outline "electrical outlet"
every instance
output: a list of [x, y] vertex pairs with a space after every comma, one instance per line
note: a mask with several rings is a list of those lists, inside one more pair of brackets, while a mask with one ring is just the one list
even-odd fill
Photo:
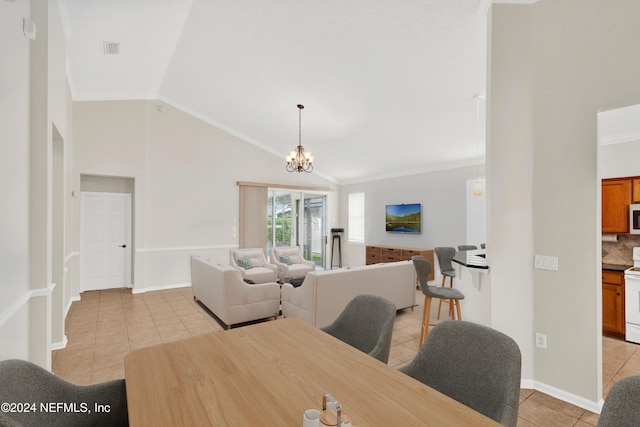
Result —
[[546, 334], [536, 333], [535, 336], [536, 347], [546, 349], [547, 347], [546, 338]]

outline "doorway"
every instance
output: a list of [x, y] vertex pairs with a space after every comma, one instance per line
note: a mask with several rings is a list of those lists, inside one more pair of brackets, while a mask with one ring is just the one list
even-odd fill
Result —
[[130, 287], [132, 283], [131, 268], [131, 194], [121, 193], [91, 192], [81, 192], [81, 291], [100, 290], [104, 289]]
[[52, 283], [56, 284], [52, 293], [51, 336], [52, 348], [56, 349], [65, 347], [65, 304], [68, 299], [69, 292], [64, 273], [65, 269], [65, 189], [64, 141], [56, 126], [52, 123], [52, 154], [51, 219], [52, 223], [51, 232], [52, 244], [51, 257]]
[[303, 257], [314, 262], [318, 268], [324, 268], [326, 256], [326, 195], [322, 194], [269, 189], [267, 214], [268, 226], [268, 253], [272, 247], [291, 246], [298, 246], [302, 248]]
[[[640, 176], [640, 168], [637, 161], [640, 151], [640, 105], [634, 105], [598, 112], [597, 117], [598, 140], [597, 153], [598, 186], [597, 191], [597, 260], [608, 267], [632, 264], [632, 251], [634, 246], [640, 246], [640, 237], [629, 233], [620, 228], [618, 233], [602, 233], [603, 200], [610, 199], [603, 195], [603, 180], [613, 178], [626, 178]], [[625, 341], [623, 336], [613, 337], [608, 334], [603, 336], [598, 359], [599, 376], [601, 380], [600, 389], [606, 389], [623, 376], [638, 375], [640, 371], [634, 363], [640, 356], [640, 346]], [[596, 311], [600, 328], [607, 325], [607, 320], [614, 319], [625, 323], [625, 293], [620, 291], [620, 281], [624, 290], [624, 276], [621, 271], [598, 271], [598, 293], [602, 302]], [[618, 286], [611, 286], [605, 278], [614, 277]], [[616, 351], [604, 351], [612, 346]], [[619, 199], [619, 203], [625, 203], [624, 199]], [[623, 211], [629, 212], [627, 206]], [[626, 203], [634, 201], [627, 199]], [[610, 357], [614, 354], [618, 357]], [[630, 184], [627, 191], [631, 189]]]

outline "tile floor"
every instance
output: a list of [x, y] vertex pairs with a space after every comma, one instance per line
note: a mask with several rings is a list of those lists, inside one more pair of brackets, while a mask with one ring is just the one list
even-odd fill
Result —
[[[127, 352], [142, 347], [176, 340], [205, 333], [223, 330], [222, 325], [202, 306], [194, 301], [190, 287], [133, 295], [129, 289], [83, 292], [80, 301], [73, 303], [66, 319], [66, 332], [68, 343], [65, 349], [54, 351], [52, 357], [52, 370], [59, 376], [77, 384], [91, 384], [124, 377], [123, 359]], [[520, 396], [519, 427], [542, 426], [595, 426], [598, 419], [597, 415], [534, 390], [522, 389]], [[603, 380], [605, 396], [613, 383], [626, 376], [640, 374], [640, 346], [606, 337], [603, 340]], [[411, 360], [417, 352], [422, 311], [422, 294], [418, 292], [417, 299], [419, 306], [412, 311], [407, 309], [399, 312], [395, 323], [389, 365], [399, 367]]]

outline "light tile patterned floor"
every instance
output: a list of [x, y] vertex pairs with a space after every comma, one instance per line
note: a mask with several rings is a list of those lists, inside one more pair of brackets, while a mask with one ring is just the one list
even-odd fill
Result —
[[[118, 378], [125, 378], [123, 360], [126, 353], [137, 348], [176, 340], [224, 329], [218, 320], [192, 298], [191, 287], [181, 288], [133, 295], [129, 289], [122, 289], [86, 292], [82, 293], [80, 301], [73, 303], [66, 319], [67, 348], [53, 352], [53, 372], [66, 379], [77, 384], [92, 384]], [[596, 426], [598, 415], [533, 390], [522, 389], [520, 394], [519, 427], [542, 426]], [[418, 291], [416, 299], [420, 304], [412, 311], [407, 309], [398, 312], [394, 328], [389, 364], [394, 367], [403, 366], [415, 356], [418, 347], [423, 297]], [[640, 346], [605, 337], [603, 341], [603, 380], [605, 396], [613, 383], [626, 376], [640, 374]], [[431, 309], [434, 316], [437, 310]]]

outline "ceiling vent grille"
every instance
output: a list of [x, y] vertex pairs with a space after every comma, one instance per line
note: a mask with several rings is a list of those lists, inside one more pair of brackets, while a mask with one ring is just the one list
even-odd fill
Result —
[[118, 42], [103, 42], [103, 53], [106, 55], [118, 55], [120, 52], [120, 43]]

